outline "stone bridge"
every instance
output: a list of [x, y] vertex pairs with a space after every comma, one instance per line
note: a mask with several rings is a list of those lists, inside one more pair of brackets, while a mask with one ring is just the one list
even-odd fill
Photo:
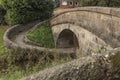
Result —
[[37, 28], [37, 26], [42, 24], [42, 22], [39, 23], [37, 22], [33, 24], [33, 23], [26, 25], [23, 26], [23, 25], [13, 27], [7, 30], [4, 36], [4, 42], [7, 49], [14, 51], [18, 51], [19, 48], [20, 50], [21, 51], [26, 52], [31, 51], [29, 52], [33, 51], [33, 52], [37, 50], [38, 52], [42, 53], [47, 50], [51, 53], [56, 53], [56, 52], [61, 54], [61, 53], [65, 55], [64, 53], [75, 53], [82, 54], [101, 53], [99, 52], [103, 53], [103, 51], [108, 51], [115, 48], [120, 47], [120, 13], [120, 9], [118, 8], [97, 7], [96, 7], [79, 7], [81, 8], [76, 8], [64, 10], [60, 13], [56, 15], [51, 19], [50, 18], [54, 40], [56, 47], [55, 49], [50, 49], [35, 45], [33, 44], [35, 43], [28, 44], [29, 42], [29, 39], [27, 44], [26, 42], [26, 34], [36, 28]]
[[[84, 54], [90, 54], [94, 52], [100, 52], [104, 54], [105, 53], [100, 51], [102, 50], [106, 52], [106, 51], [111, 50], [110, 54], [111, 53], [115, 53], [120, 50], [120, 39], [120, 9], [118, 8], [97, 7], [80, 7], [82, 8], [77, 8], [66, 10], [65, 11], [58, 14], [51, 19], [51, 24], [56, 48], [60, 49], [50, 49], [35, 45], [26, 43], [25, 40], [27, 33], [34, 29], [35, 28], [42, 23], [38, 23], [35, 27], [36, 21], [34, 24], [29, 24], [25, 26], [19, 25], [13, 27], [7, 30], [4, 36], [4, 41], [6, 48], [10, 50], [11, 51], [17, 51], [16, 54], [19, 51], [24, 52], [25, 56], [23, 57], [29, 56], [30, 52], [34, 53], [39, 52], [39, 56], [41, 56], [47, 50], [51, 55], [55, 52], [56, 54], [56, 50], [59, 52], [57, 53], [63, 53], [64, 57], [65, 55], [64, 53], [75, 50], [77, 52], [75, 53]], [[113, 64], [111, 59], [109, 59], [109, 56], [106, 59], [106, 55], [97, 54], [95, 55], [82, 57], [82, 58], [57, 66], [52, 68], [46, 69], [28, 77], [21, 79], [22, 80], [114, 80], [110, 78], [113, 77], [114, 71], [110, 71], [114, 68], [111, 64]], [[116, 54], [112, 55], [110, 55], [114, 57]], [[119, 78], [119, 74], [115, 73], [116, 74], [117, 74]], [[115, 56], [115, 60], [117, 60], [116, 58]], [[119, 56], [116, 57], [119, 58]]]
[[112, 8], [94, 7], [82, 7], [80, 8], [76, 8], [64, 11], [65, 12], [62, 12], [54, 18], [51, 21], [52, 29], [54, 37], [54, 40], [57, 48], [75, 48], [78, 54], [79, 53], [87, 53], [87, 54], [91, 52], [98, 52], [102, 49], [104, 49], [108, 50], [114, 48], [120, 47], [120, 11], [119, 9]]

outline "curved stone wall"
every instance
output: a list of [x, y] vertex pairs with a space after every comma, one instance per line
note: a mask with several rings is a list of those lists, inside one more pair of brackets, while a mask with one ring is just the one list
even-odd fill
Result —
[[31, 28], [36, 24], [39, 22], [37, 21], [33, 24], [28, 24], [26, 28], [24, 25], [16, 25], [6, 31], [3, 37], [5, 47], [9, 50], [12, 51], [12, 50], [15, 51], [13, 50], [18, 51], [16, 50], [21, 48], [22, 49], [27, 49], [20, 46], [16, 43], [14, 42], [14, 38], [18, 36], [17, 35], [21, 33], [26, 31]]
[[119, 47], [120, 47], [120, 10], [119, 8], [115, 8], [99, 7], [81, 7], [79, 8], [78, 8], [67, 10], [61, 13], [51, 20], [51, 24], [54, 26], [55, 24], [55, 26], [59, 24], [69, 23], [72, 24], [79, 26], [91, 32], [95, 35], [102, 39], [104, 41], [112, 47], [114, 48]]
[[[32, 23], [31, 23], [27, 25], [16, 25], [6, 31], [3, 38], [4, 42], [4, 44], [7, 50], [13, 53], [18, 53], [16, 54], [20, 53], [19, 54], [21, 53], [26, 54], [35, 53], [39, 53], [40, 56], [47, 52], [48, 53], [50, 54], [47, 54], [54, 57], [53, 53], [54, 54], [55, 52], [58, 57], [60, 57], [60, 56], [64, 57], [72, 55], [75, 56], [73, 55], [74, 51], [75, 50], [65, 49], [67, 50], [62, 49], [58, 49], [52, 48], [54, 49], [50, 49], [43, 47], [42, 47], [37, 44], [32, 42], [26, 38], [26, 34], [28, 33], [38, 26], [45, 22], [46, 21], [41, 22], [37, 21]], [[17, 43], [16, 43], [14, 38], [18, 37], [18, 35], [22, 34], [20, 33], [25, 33], [24, 35], [24, 39], [22, 40], [22, 44], [20, 45]]]

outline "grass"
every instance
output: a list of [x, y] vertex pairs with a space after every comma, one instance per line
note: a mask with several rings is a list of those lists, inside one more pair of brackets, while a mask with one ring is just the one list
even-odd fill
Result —
[[7, 26], [0, 26], [0, 55], [3, 54], [4, 54], [4, 47], [3, 40], [3, 36], [5, 32], [9, 27]]
[[45, 23], [41, 25], [36, 29], [27, 35], [28, 39], [30, 39], [30, 40], [40, 44], [45, 47], [48, 48], [54, 48], [55, 47], [52, 33], [51, 28], [48, 22]]

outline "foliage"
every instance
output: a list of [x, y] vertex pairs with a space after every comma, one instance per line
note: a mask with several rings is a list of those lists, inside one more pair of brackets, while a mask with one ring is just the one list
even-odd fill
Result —
[[106, 0], [106, 3], [108, 7], [120, 7], [120, 0]]
[[48, 22], [45, 23], [41, 25], [36, 29], [30, 33], [29, 33], [27, 37], [29, 37], [27, 38], [42, 45], [47, 48], [54, 48], [55, 47], [52, 33], [51, 28]]
[[117, 61], [120, 61], [120, 51], [117, 52], [113, 54], [116, 54], [112, 56], [111, 55], [110, 59], [112, 62], [114, 67], [120, 67], [120, 62]]
[[9, 27], [7, 26], [0, 26], [0, 55], [4, 53], [4, 47], [3, 40], [3, 36], [5, 32]]
[[112, 7], [120, 7], [120, 0], [78, 0], [81, 6], [99, 6]]
[[111, 80], [120, 80], [120, 51], [119, 51], [115, 53], [116, 54], [112, 56], [108, 59], [110, 59], [112, 64], [113, 64], [113, 79]]
[[[53, 59], [54, 58], [50, 58], [48, 53], [46, 50], [43, 55], [39, 53], [35, 53], [33, 54], [32, 52], [27, 54], [22, 52], [7, 53], [3, 56], [0, 56], [0, 80], [17, 80], [21, 78], [37, 72], [46, 68], [49, 68], [55, 66], [59, 64], [61, 64], [72, 60], [72, 58], [70, 57], [59, 58], [59, 60], [57, 57]], [[37, 61], [34, 60], [37, 59]], [[57, 54], [56, 52], [55, 54]]]
[[40, 19], [41, 20], [48, 18], [52, 15], [53, 5], [52, 1], [50, 0], [10, 0], [12, 1], [8, 0], [1, 0], [1, 2], [0, 0], [1, 4], [6, 11], [7, 11], [6, 18], [7, 23], [11, 25], [23, 23], [25, 23], [36, 20]]
[[0, 24], [5, 24], [5, 16], [6, 12], [0, 5]]

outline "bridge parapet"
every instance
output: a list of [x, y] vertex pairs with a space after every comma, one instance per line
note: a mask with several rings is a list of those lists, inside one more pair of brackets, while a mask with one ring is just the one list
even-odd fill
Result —
[[104, 43], [110, 44], [110, 46], [114, 48], [119, 47], [120, 47], [120, 13], [119, 15], [120, 11], [120, 8], [116, 8], [100, 7], [81, 7], [79, 8], [64, 10], [64, 12], [62, 12], [54, 17], [51, 21], [51, 25], [55, 26], [58, 25], [62, 24], [67, 23], [73, 24], [81, 27], [87, 30], [100, 38], [104, 41], [106, 42]]

